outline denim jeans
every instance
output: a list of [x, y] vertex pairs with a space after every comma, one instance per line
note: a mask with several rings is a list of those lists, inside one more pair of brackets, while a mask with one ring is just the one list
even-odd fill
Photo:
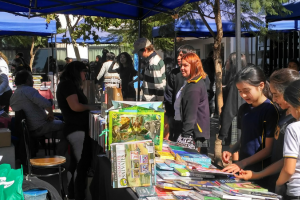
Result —
[[52, 138], [52, 133], [53, 135], [54, 133], [53, 137], [56, 139], [63, 139], [64, 137], [63, 129], [64, 125], [62, 121], [60, 120], [54, 120], [46, 123], [42, 125], [42, 126], [35, 130], [30, 133], [31, 136], [34, 137], [39, 137], [44, 136], [48, 138]]

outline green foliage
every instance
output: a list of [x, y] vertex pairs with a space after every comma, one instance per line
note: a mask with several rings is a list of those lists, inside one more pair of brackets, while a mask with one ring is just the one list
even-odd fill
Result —
[[3, 37], [2, 40], [3, 47], [12, 47], [12, 48], [16, 47], [20, 47], [27, 48], [31, 47], [32, 41], [32, 37], [34, 37], [35, 41], [35, 48], [42, 47], [47, 47], [47, 39], [46, 37], [34, 36], [5, 36], [7, 37]]

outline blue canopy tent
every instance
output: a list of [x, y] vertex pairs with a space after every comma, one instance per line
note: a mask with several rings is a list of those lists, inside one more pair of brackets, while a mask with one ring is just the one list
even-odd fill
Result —
[[[97, 41], [98, 41], [102, 44], [115, 44], [121, 42], [122, 42], [122, 38], [119, 36], [114, 35], [110, 33], [100, 30], [94, 27], [92, 27], [90, 31], [93, 32], [99, 37]], [[66, 31], [66, 33], [57, 34], [56, 37], [56, 43], [70, 43], [71, 41], [71, 39], [69, 31]], [[92, 34], [87, 36], [90, 37], [85, 40], [84, 41], [84, 37], [82, 36], [76, 40], [77, 43], [81, 43], [94, 44], [95, 42], [93, 38], [93, 36]], [[50, 43], [55, 42], [49, 38], [48, 41]], [[81, 20], [78, 24], [84, 23], [84, 20]]]
[[181, 6], [185, 3], [189, 3], [197, 1], [197, 0], [130, 0], [84, 0], [61, 0], [57, 1], [49, 0], [37, 0], [33, 1], [15, 0], [0, 0], [0, 6], [1, 10], [8, 12], [34, 12], [46, 14], [49, 13], [55, 13], [68, 14], [79, 15], [100, 16], [112, 18], [133, 19], [137, 20], [141, 20], [147, 17], [154, 15], [158, 13], [166, 13], [173, 14], [177, 12], [172, 10]]
[[[183, 20], [179, 19], [174, 23], [158, 27], [154, 27], [152, 30], [152, 35], [154, 38], [163, 37], [174, 37], [175, 31], [177, 37], [211, 37], [211, 34], [202, 20], [195, 20], [195, 25], [189, 20]], [[291, 21], [279, 22], [273, 22], [269, 24], [269, 30], [278, 31], [292, 31], [299, 30], [299, 20], [289, 20]], [[223, 34], [224, 37], [235, 37], [235, 23], [227, 20], [222, 20]], [[208, 24], [216, 34], [217, 30], [215, 22], [211, 20], [207, 20]], [[248, 30], [242, 30], [242, 36], [251, 36]], [[256, 32], [259, 30], [252, 28], [251, 31]]]
[[295, 2], [293, 3], [282, 5], [288, 10], [293, 12], [291, 14], [283, 13], [281, 14], [283, 15], [269, 15], [269, 13], [266, 17], [266, 20], [269, 22], [273, 21], [290, 20], [300, 19], [300, 12], [299, 14], [300, 6], [300, 2]]
[[53, 20], [48, 24], [44, 18], [38, 17], [29, 19], [25, 17], [20, 16], [16, 16], [16, 15], [4, 12], [0, 12], [0, 36], [7, 35], [32, 35], [45, 36], [49, 36], [56, 33], [56, 22], [57, 21]]

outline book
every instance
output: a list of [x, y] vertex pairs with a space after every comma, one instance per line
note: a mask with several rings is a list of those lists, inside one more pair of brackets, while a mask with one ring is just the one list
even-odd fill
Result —
[[256, 192], [243, 189], [239, 189], [239, 193], [252, 195], [266, 197], [273, 198], [277, 198], [281, 199], [282, 197], [282, 196], [275, 193], [269, 192]]
[[156, 184], [156, 186], [164, 189], [173, 190], [183, 191], [187, 191], [187, 189], [183, 189], [178, 187], [175, 185], [171, 183], [164, 183], [160, 182]]
[[156, 167], [162, 170], [174, 171], [172, 170], [175, 168], [171, 167], [170, 167], [164, 163], [156, 163]]
[[169, 190], [165, 189], [155, 186], [155, 191], [157, 194], [157, 196], [167, 196], [172, 195], [172, 190]]
[[161, 151], [162, 149], [163, 138], [164, 124], [164, 112], [160, 112], [150, 109], [136, 110], [140, 108], [125, 108], [117, 110], [109, 110], [109, 132], [108, 145], [115, 143], [119, 143], [131, 141], [135, 141], [146, 140], [150, 139], [154, 142], [156, 150]]
[[197, 169], [193, 168], [195, 167], [187, 166], [186, 168], [189, 172], [199, 174], [208, 174], [221, 176], [225, 176], [232, 175], [232, 173], [222, 172], [221, 170], [217, 169], [212, 169], [204, 167], [197, 167]]
[[268, 190], [256, 184], [250, 183], [224, 183], [228, 186], [234, 189], [238, 190], [242, 189], [250, 191], [259, 192], [268, 192]]
[[176, 200], [174, 196], [172, 195], [167, 195], [165, 196], [151, 197], [146, 197], [146, 200]]
[[212, 192], [213, 188], [211, 187], [205, 187], [197, 186], [193, 186], [194, 188], [195, 189], [200, 192], [203, 191]]
[[224, 184], [227, 183], [252, 183], [252, 182], [239, 179], [217, 179], [212, 181], [214, 182], [214, 183], [218, 185]]
[[187, 166], [182, 162], [174, 160], [171, 160], [167, 159], [166, 161], [165, 159], [165, 165], [166, 163], [169, 167], [176, 168], [174, 167], [179, 168], [184, 168]]
[[252, 198], [240, 196], [236, 196], [230, 195], [220, 191], [213, 190], [212, 193], [214, 195], [223, 199], [228, 199], [243, 200], [252, 200]]
[[192, 177], [207, 178], [215, 178], [215, 176], [210, 174], [199, 173], [195, 173], [191, 172], [185, 168], [174, 168], [174, 171], [180, 175], [181, 176], [188, 177]]
[[201, 181], [189, 181], [189, 185], [192, 186], [207, 187], [217, 187], [219, 186], [210, 181], [203, 180]]
[[157, 196], [157, 194], [155, 190], [155, 187], [153, 186], [150, 186], [146, 187], [135, 187], [135, 191], [140, 199], [142, 197]]
[[144, 140], [146, 141], [141, 141], [111, 144], [111, 151], [112, 173], [112, 184], [113, 188], [134, 187], [155, 185], [156, 181], [156, 169], [154, 163], [154, 157], [155, 159], [154, 150], [154, 143], [150, 140]]
[[173, 194], [176, 199], [181, 200], [197, 200], [198, 198], [194, 196], [193, 192], [191, 191], [173, 191]]
[[200, 164], [202, 163], [206, 163], [210, 164], [211, 163], [211, 159], [207, 156], [202, 154], [183, 154], [181, 155], [179, 154], [183, 160], [188, 161], [195, 162]]
[[157, 151], [158, 156], [159, 154], [160, 159], [167, 159], [174, 160], [174, 159], [173, 155], [169, 152]]
[[194, 191], [194, 194], [198, 199], [203, 200], [220, 200], [220, 198], [212, 194], [213, 193], [208, 191], [202, 190], [198, 191]]
[[178, 187], [184, 189], [189, 189], [189, 190], [193, 189], [193, 186], [190, 186], [187, 182], [179, 180], [180, 181], [174, 181], [173, 184]]
[[176, 172], [172, 171], [157, 171], [157, 174], [163, 179], [167, 181], [182, 180], [188, 180], [186, 181], [195, 180], [201, 180], [204, 178], [196, 177], [183, 177], [179, 175]]

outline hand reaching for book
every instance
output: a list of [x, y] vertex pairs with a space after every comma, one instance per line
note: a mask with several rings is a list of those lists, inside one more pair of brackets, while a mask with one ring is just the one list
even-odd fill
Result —
[[229, 163], [230, 158], [232, 155], [233, 154], [228, 151], [224, 151], [222, 154], [222, 158], [223, 162], [227, 164], [228, 163]]
[[222, 171], [225, 172], [232, 173], [234, 174], [242, 170], [242, 167], [239, 165], [242, 163], [238, 162], [237, 163], [229, 165], [230, 166], [225, 167]]

